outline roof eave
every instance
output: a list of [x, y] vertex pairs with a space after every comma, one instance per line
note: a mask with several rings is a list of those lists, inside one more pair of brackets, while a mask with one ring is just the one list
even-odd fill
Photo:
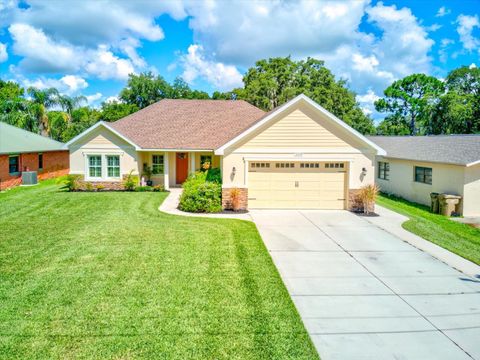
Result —
[[322, 107], [304, 94], [301, 94], [284, 104], [260, 121], [256, 123], [234, 138], [215, 150], [215, 155], [224, 155], [226, 149], [239, 142], [239, 141], [270, 121], [276, 116], [301, 101], [305, 101], [319, 111], [329, 118], [335, 123], [356, 137], [371, 148], [375, 150], [377, 155], [386, 155], [386, 152], [379, 146], [351, 127], [334, 115]]

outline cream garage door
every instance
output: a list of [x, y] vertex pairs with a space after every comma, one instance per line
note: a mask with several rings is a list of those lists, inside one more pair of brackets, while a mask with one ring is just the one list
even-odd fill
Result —
[[331, 162], [264, 162], [254, 161], [249, 163], [248, 186], [248, 206], [252, 209], [272, 208], [279, 209], [345, 209], [345, 204], [347, 163]]

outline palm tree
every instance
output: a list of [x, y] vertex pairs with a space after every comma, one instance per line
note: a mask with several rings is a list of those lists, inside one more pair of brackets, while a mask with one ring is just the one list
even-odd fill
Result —
[[38, 89], [33, 87], [29, 87], [27, 91], [31, 99], [31, 109], [38, 123], [38, 127], [41, 135], [45, 136], [49, 136], [50, 130], [48, 120], [48, 109], [60, 104], [60, 96], [58, 90], [54, 88], [44, 89]]
[[66, 95], [60, 95], [59, 98], [59, 104], [66, 113], [67, 113], [69, 122], [71, 121], [71, 117], [72, 111], [80, 106], [83, 102], [87, 102], [87, 98], [86, 97], [81, 95], [79, 96], [75, 96], [71, 97]]

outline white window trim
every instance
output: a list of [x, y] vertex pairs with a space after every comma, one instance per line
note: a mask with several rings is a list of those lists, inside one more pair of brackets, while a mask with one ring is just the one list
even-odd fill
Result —
[[[152, 153], [151, 153], [148, 160], [148, 165], [152, 170], [152, 177], [160, 177], [165, 176], [165, 166], [166, 158], [165, 153], [161, 153], [156, 152]], [[163, 172], [158, 174], [153, 174], [153, 158], [154, 154], [156, 156], [162, 156], [163, 158]]]
[[[99, 181], [118, 182], [122, 180], [122, 164], [121, 160], [122, 154], [118, 153], [84, 153], [84, 177], [86, 181], [90, 181], [92, 182]], [[89, 170], [89, 156], [101, 156], [101, 171], [102, 177], [91, 177]], [[108, 177], [108, 168], [107, 157], [110, 156], [119, 156], [119, 171], [120, 177]]]

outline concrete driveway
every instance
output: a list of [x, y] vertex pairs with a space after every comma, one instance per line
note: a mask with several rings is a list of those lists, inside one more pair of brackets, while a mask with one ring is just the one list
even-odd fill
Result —
[[480, 359], [480, 279], [471, 278], [463, 274], [358, 216], [345, 211], [326, 211], [252, 210], [251, 214], [320, 355], [323, 360], [338, 359]]

